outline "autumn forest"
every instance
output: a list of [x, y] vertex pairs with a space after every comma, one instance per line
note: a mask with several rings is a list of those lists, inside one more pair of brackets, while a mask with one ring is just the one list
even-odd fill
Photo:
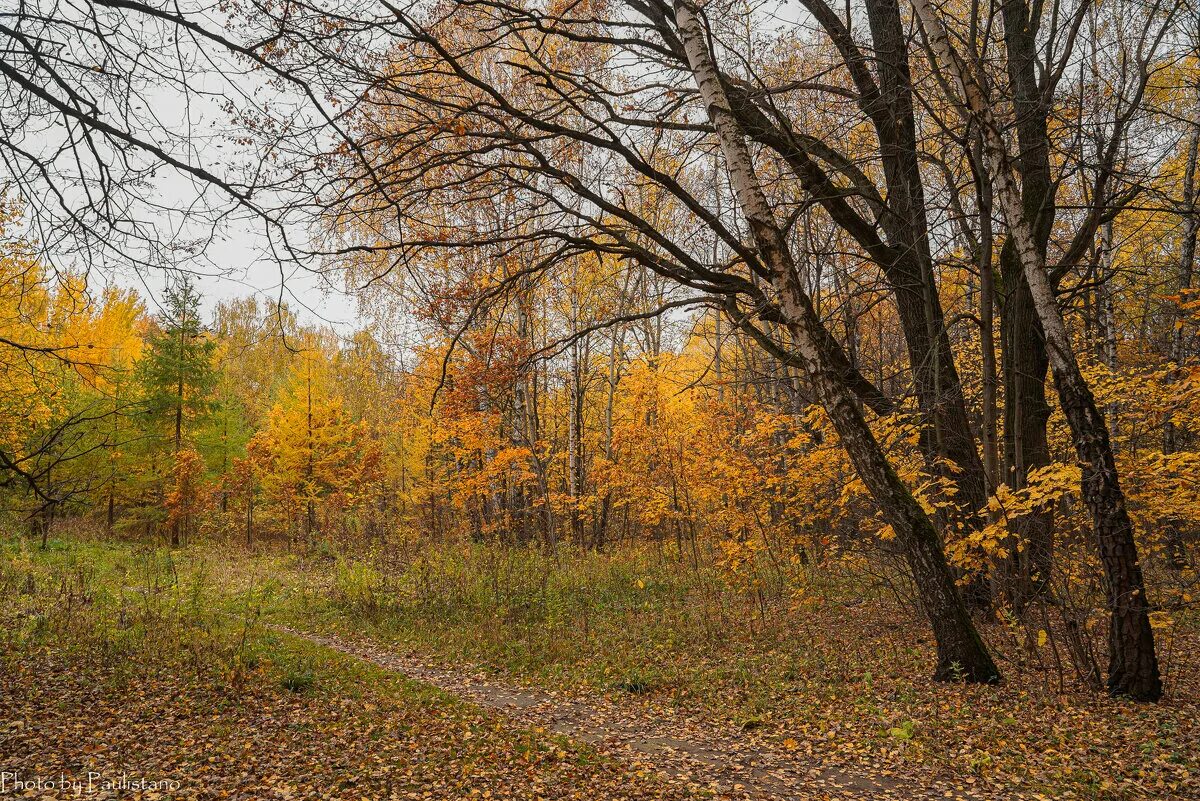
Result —
[[1200, 11], [1191, 0], [770, 0], [403, 0], [29, 0], [0, 10], [0, 798], [1200, 799]]

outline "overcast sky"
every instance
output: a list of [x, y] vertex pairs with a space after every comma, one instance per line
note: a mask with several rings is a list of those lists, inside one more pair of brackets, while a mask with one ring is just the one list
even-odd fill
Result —
[[[354, 298], [343, 291], [337, 276], [326, 277], [291, 264], [282, 265], [268, 249], [266, 240], [254, 222], [247, 221], [242, 225], [232, 226], [216, 241], [207, 248], [204, 258], [189, 263], [188, 268], [203, 296], [204, 309], [210, 314], [219, 301], [254, 295], [263, 300], [281, 300], [293, 308], [302, 322], [328, 324], [341, 334], [348, 334], [361, 326]], [[146, 274], [123, 271], [111, 277], [117, 285], [138, 289], [152, 310], [161, 300], [170, 274], [164, 270]]]
[[[304, 323], [324, 323], [345, 335], [359, 327], [355, 299], [343, 292], [339, 274], [324, 277], [272, 252], [263, 215], [270, 216], [274, 240], [282, 233], [303, 252], [315, 224], [303, 206], [269, 188], [277, 162], [260, 147], [239, 117], [267, 111], [296, 123], [301, 134], [308, 128], [304, 102], [292, 86], [270, 84], [263, 72], [169, 22], [114, 9], [98, 11], [86, 0], [66, 0], [43, 8], [37, 3], [24, 18], [5, 11], [6, 25], [15, 19], [25, 26], [21, 41], [40, 41], [39, 49], [57, 54], [55, 74], [37, 73], [44, 56], [26, 55], [20, 65], [32, 73], [31, 80], [53, 94], [74, 91], [97, 109], [97, 117], [150, 147], [128, 147], [119, 139], [51, 111], [39, 96], [12, 90], [0, 105], [5, 167], [25, 200], [30, 238], [42, 245], [46, 259], [59, 271], [86, 272], [94, 289], [114, 285], [138, 290], [152, 312], [157, 311], [173, 268], [193, 274], [209, 314], [219, 301], [251, 295], [287, 303]], [[210, 0], [183, 0], [210, 28], [221, 29], [224, 11]], [[253, 196], [254, 212], [219, 186], [223, 182]], [[169, 165], [171, 159], [218, 177], [215, 183]], [[323, 147], [318, 128], [310, 144], [315, 154]], [[21, 55], [23, 46], [12, 45], [12, 54]]]
[[[217, 229], [197, 214], [193, 230], [183, 236], [213, 237], [202, 250], [181, 264], [193, 275], [204, 297], [204, 307], [210, 314], [219, 301], [251, 295], [287, 302], [303, 322], [328, 324], [344, 335], [360, 327], [354, 298], [344, 292], [340, 274], [323, 275], [282, 261], [272, 250], [260, 218], [228, 216]], [[211, 53], [207, 70], [201, 61], [188, 83], [194, 93], [187, 97], [167, 86], [153, 91], [157, 100], [154, 117], [187, 137], [192, 162], [219, 175], [231, 164], [254, 163], [258, 156], [254, 145], [239, 143], [245, 133], [233, 124], [221, 104], [231, 97], [240, 105], [245, 96], [262, 90], [260, 80], [233, 67], [216, 75]], [[230, 201], [212, 188], [169, 168], [156, 174], [155, 201], [165, 209], [161, 221], [164, 230], [180, 230], [177, 215], [186, 215], [190, 208], [207, 206], [195, 200], [201, 193], [216, 200], [217, 208], [229, 207]], [[123, 286], [136, 287], [152, 306], [160, 300], [168, 280], [168, 271], [117, 273], [112, 279]], [[291, 235], [302, 241], [306, 232], [297, 229]]]

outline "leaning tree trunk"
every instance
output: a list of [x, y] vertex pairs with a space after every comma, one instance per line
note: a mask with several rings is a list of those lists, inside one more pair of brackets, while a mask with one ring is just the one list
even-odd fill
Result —
[[[887, 212], [880, 220], [897, 257], [883, 266], [895, 297], [913, 373], [920, 408], [925, 418], [924, 451], [930, 470], [955, 484], [959, 490], [953, 499], [970, 530], [983, 527], [988, 496], [986, 473], [967, 413], [965, 399], [937, 289], [918, 149], [909, 54], [910, 40], [900, 13], [899, 0], [868, 0], [866, 9], [875, 59], [875, 72], [879, 95], [871, 109], [880, 146], [880, 157], [887, 189]], [[985, 612], [992, 604], [987, 568], [962, 575], [958, 582], [970, 607]]]
[[[874, 55], [874, 80], [866, 79], [870, 86], [860, 86], [860, 106], [874, 125], [886, 186], [886, 211], [878, 221], [888, 240], [884, 245], [873, 233], [863, 239], [860, 219], [834, 201], [826, 207], [836, 221], [861, 244], [884, 273], [896, 305], [922, 419], [921, 444], [929, 471], [956, 484], [955, 502], [969, 530], [983, 527], [988, 494], [986, 473], [975, 442], [935, 280], [921, 174], [916, 145], [916, 128], [908, 54], [909, 40], [897, 0], [870, 0], [866, 7]], [[808, 191], [817, 199], [841, 198], [842, 193], [816, 163], [799, 147], [788, 126], [777, 127], [743, 87], [727, 80], [723, 86], [733, 114], [747, 135], [777, 151]], [[846, 27], [824, 0], [801, 0], [840, 48], [852, 74], [860, 55]], [[990, 607], [991, 598], [985, 570], [963, 577], [962, 587], [970, 605], [981, 611]]]
[[929, 0], [911, 0], [935, 59], [956, 79], [969, 112], [979, 125], [984, 139], [985, 156], [1017, 256], [1022, 265], [1033, 303], [1045, 333], [1046, 347], [1060, 401], [1070, 427], [1077, 456], [1082, 466], [1082, 493], [1092, 515], [1096, 542], [1105, 575], [1110, 621], [1108, 686], [1110, 693], [1139, 700], [1156, 700], [1161, 697], [1162, 687], [1148, 614], [1149, 606], [1132, 527], [1118, 475], [1106, 423], [1081, 372], [1029, 220], [1024, 209], [1007, 148], [983, 89], [955, 50]]
[[676, 0], [674, 7], [676, 25], [692, 73], [726, 161], [732, 183], [758, 252], [769, 273], [786, 321], [809, 376], [858, 473], [896, 535], [910, 569], [924, 610], [930, 621], [937, 647], [936, 678], [991, 682], [999, 680], [998, 671], [972, 621], [945, 558], [937, 531], [891, 466], [862, 415], [852, 393], [837, 376], [822, 347], [821, 325], [801, 284], [784, 236], [761, 188], [743, 132], [731, 113], [699, 16], [689, 0]]

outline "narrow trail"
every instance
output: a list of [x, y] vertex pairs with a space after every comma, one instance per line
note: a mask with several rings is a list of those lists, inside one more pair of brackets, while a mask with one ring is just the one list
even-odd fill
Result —
[[949, 783], [914, 787], [896, 777], [803, 763], [803, 757], [764, 749], [732, 725], [725, 728], [686, 715], [683, 711], [597, 695], [583, 696], [507, 684], [484, 674], [433, 666], [416, 657], [395, 653], [372, 643], [303, 631], [277, 624], [265, 624], [271, 629], [350, 655], [487, 708], [498, 710], [522, 728], [541, 728], [587, 744], [599, 752], [640, 769], [658, 773], [670, 782], [710, 791], [725, 799], [915, 799], [984, 799], [977, 789]]

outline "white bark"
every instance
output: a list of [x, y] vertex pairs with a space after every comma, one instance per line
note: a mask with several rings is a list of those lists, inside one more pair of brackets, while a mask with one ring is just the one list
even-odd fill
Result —
[[779, 305], [806, 370], [864, 484], [872, 494], [903, 548], [938, 644], [938, 677], [950, 678], [957, 671], [973, 681], [995, 681], [999, 674], [971, 621], [944, 556], [936, 530], [892, 468], [857, 406], [855, 397], [837, 377], [821, 347], [821, 324], [801, 283], [784, 235], [758, 179], [745, 135], [732, 113], [698, 13], [688, 0], [674, 0], [676, 28], [692, 74], [717, 137], [736, 198], [747, 221], [757, 253], [770, 274]]
[[1013, 163], [986, 93], [973, 70], [955, 50], [931, 0], [911, 0], [934, 57], [935, 67], [947, 71], [961, 93], [962, 104], [978, 125], [983, 138], [985, 160], [1044, 333], [1046, 347], [1062, 407], [1070, 426], [1077, 456], [1083, 468], [1082, 493], [1092, 514], [1097, 547], [1105, 572], [1110, 617], [1109, 688], [1114, 695], [1127, 695], [1140, 700], [1158, 700], [1162, 690], [1148, 613], [1149, 606], [1136, 545], [1105, 422], [1084, 379], [1029, 219], [1026, 215]]

